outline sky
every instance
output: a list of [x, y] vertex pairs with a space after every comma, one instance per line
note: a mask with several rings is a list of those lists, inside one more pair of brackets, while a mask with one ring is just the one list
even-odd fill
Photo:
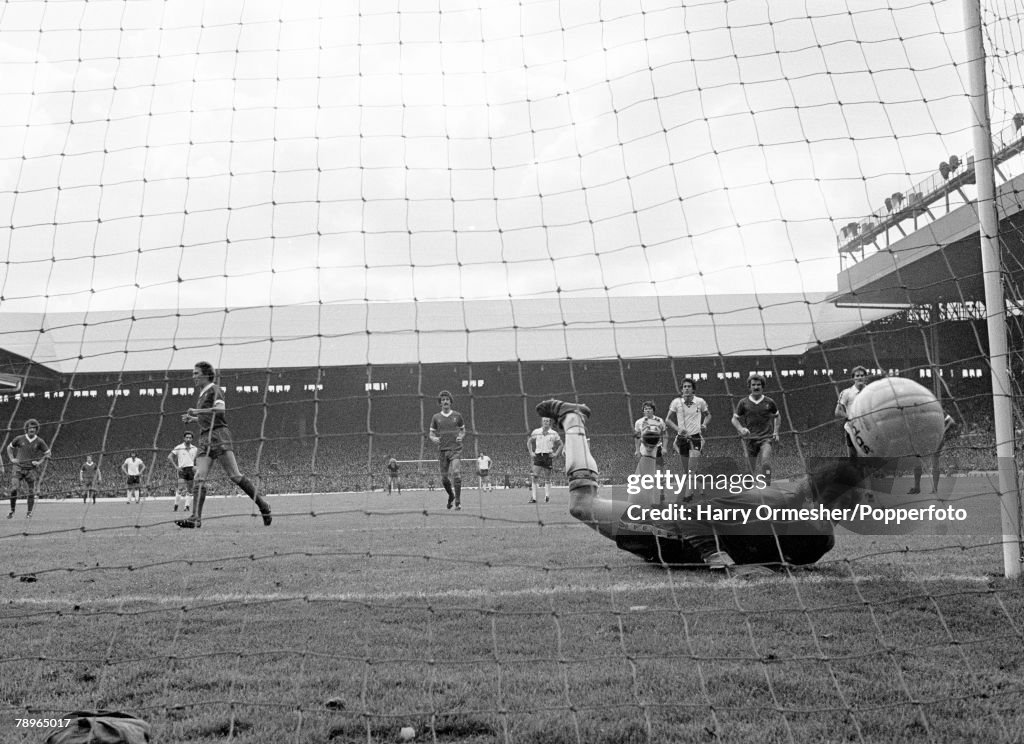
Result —
[[[0, 13], [0, 311], [63, 311], [525, 297], [827, 291], [836, 288], [838, 228], [880, 207], [884, 197], [932, 174], [942, 159], [972, 149], [961, 3], [906, 0], [561, 0], [288, 0], [10, 0]], [[1018, 101], [1021, 12], [1005, 1], [985, 3], [993, 126], [1003, 127], [1024, 104]]]

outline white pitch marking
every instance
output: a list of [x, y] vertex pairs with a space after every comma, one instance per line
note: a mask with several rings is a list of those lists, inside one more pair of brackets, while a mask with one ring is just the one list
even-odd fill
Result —
[[[682, 574], [677, 582], [620, 583], [608, 585], [575, 585], [564, 587], [534, 587], [507, 590], [455, 589], [432, 592], [363, 592], [288, 594], [284, 593], [255, 594], [223, 593], [203, 595], [132, 595], [106, 599], [9, 598], [4, 605], [34, 605], [38, 606], [71, 605], [94, 607], [119, 606], [135, 603], [194, 607], [198, 603], [314, 601], [338, 601], [370, 604], [384, 602], [428, 601], [438, 599], [479, 599], [613, 593], [629, 593], [639, 591], [684, 591], [691, 588], [726, 590], [733, 591], [739, 588], [778, 583], [791, 580], [784, 574], [756, 579], [726, 578]], [[930, 575], [904, 579], [908, 583], [958, 582], [980, 584], [989, 582], [988, 577], [969, 575]], [[851, 583], [855, 580], [847, 577], [804, 576], [796, 579], [802, 583]], [[893, 581], [893, 576], [856, 576], [856, 582]]]

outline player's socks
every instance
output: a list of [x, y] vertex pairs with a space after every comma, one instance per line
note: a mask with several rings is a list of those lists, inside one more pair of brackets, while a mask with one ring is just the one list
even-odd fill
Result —
[[201, 519], [206, 497], [206, 489], [205, 484], [198, 488], [195, 498], [193, 513], [193, 516], [196, 520]]
[[258, 497], [255, 487], [249, 479], [246, 476], [242, 475], [237, 479], [232, 479], [235, 484], [253, 500], [256, 501]]
[[263, 497], [259, 495], [254, 485], [246, 476], [242, 475], [237, 480], [232, 479], [240, 489], [244, 492], [254, 501], [260, 512], [265, 526], [270, 526], [272, 520], [271, 509]]
[[550, 502], [550, 483], [545, 483], [544, 487], [545, 499], [545, 503]]
[[[599, 470], [598, 466], [591, 453], [586, 440], [586, 434], [585, 423], [589, 414], [589, 409], [581, 404], [568, 411], [560, 422], [565, 430], [565, 455], [566, 469], [568, 473], [578, 470], [589, 470], [596, 474]], [[557, 404], [564, 405], [559, 401], [550, 401]]]
[[461, 509], [461, 488], [462, 484], [461, 477], [456, 476], [452, 481], [456, 509]]
[[915, 467], [913, 471], [914, 484], [913, 488], [908, 491], [908, 494], [912, 495], [920, 493], [920, 487], [923, 471], [921, 467]]
[[264, 526], [270, 526], [272, 522], [272, 518], [271, 509], [269, 505], [261, 495], [258, 495], [253, 499], [260, 512]]

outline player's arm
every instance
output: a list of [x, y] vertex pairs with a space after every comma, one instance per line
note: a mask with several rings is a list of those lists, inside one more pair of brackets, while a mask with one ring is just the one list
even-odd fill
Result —
[[743, 412], [742, 401], [736, 409], [731, 419], [732, 425], [737, 432], [741, 437], [745, 437], [749, 435], [749, 430], [745, 427], [741, 418], [740, 417]]
[[953, 426], [955, 422], [952, 416], [947, 413], [944, 417], [944, 423], [943, 421], [944, 429], [944, 433], [949, 430], [949, 428]]
[[735, 411], [732, 415], [732, 428], [735, 429], [737, 434], [742, 437], [749, 437], [752, 431], [744, 426], [742, 417], [746, 414], [746, 410], [743, 406], [743, 401], [740, 400]]
[[216, 412], [224, 412], [226, 409], [225, 401], [221, 398], [216, 398], [213, 402], [212, 406], [207, 408], [189, 408], [187, 412], [191, 415], [199, 416], [206, 415], [210, 415]]
[[36, 442], [42, 447], [42, 451], [41, 455], [38, 459], [33, 461], [33, 466], [38, 466], [51, 457], [51, 450], [47, 444], [39, 437]]
[[641, 454], [641, 427], [643, 419], [641, 418], [634, 423], [634, 428], [633, 432], [635, 445], [634, 450], [634, 456], [639, 457]]
[[556, 446], [552, 454], [552, 459], [556, 458], [560, 456], [563, 450], [564, 446], [562, 441], [560, 437], [555, 433], [556, 441]]
[[834, 417], [838, 419], [847, 419], [847, 412], [845, 390], [840, 393], [840, 395], [834, 411]]
[[437, 420], [436, 415], [431, 419], [431, 423], [428, 434], [428, 437], [433, 443], [438, 444], [440, 443], [440, 438], [438, 434], [437, 425]]
[[679, 406], [678, 402], [680, 399], [676, 398], [671, 402], [667, 416], [665, 420], [668, 427], [670, 427], [674, 435], [681, 433], [681, 429], [678, 423], [678, 410]]
[[177, 470], [177, 461], [175, 457], [174, 451], [171, 451], [167, 456], [168, 461], [175, 470]]
[[456, 442], [460, 443], [464, 440], [466, 433], [466, 427], [464, 421], [460, 415], [459, 421], [458, 432], [456, 436]]
[[535, 453], [535, 438], [533, 433], [531, 433], [527, 441], [527, 448], [530, 455], [533, 456]]
[[121, 465], [121, 469], [124, 474], [128, 475], [127, 465], [129, 460], [125, 460]]
[[186, 423], [193, 423], [203, 420], [212, 421], [214, 415], [218, 412], [222, 413], [226, 411], [226, 405], [224, 399], [218, 396], [214, 398], [210, 407], [202, 408], [189, 408], [186, 413], [182, 416], [182, 421]]
[[775, 409], [773, 415], [773, 439], [777, 442], [780, 436], [781, 422], [782, 422], [781, 415], [776, 405], [772, 407]]
[[704, 402], [701, 412], [701, 421], [700, 425], [702, 433], [708, 427], [712, 419], [712, 416], [706, 402]]
[[660, 425], [660, 438], [657, 447], [660, 447], [664, 451], [667, 447], [668, 442], [665, 440], [668, 435], [668, 427], [665, 419], [660, 418], [656, 418]]
[[13, 440], [6, 449], [9, 461], [13, 464], [17, 464]]

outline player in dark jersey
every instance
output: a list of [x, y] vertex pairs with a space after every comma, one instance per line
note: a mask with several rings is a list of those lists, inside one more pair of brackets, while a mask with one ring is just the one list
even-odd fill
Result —
[[200, 528], [206, 494], [205, 483], [214, 460], [218, 460], [229, 479], [233, 482], [254, 501], [261, 514], [264, 525], [271, 526], [272, 519], [270, 507], [249, 479], [240, 472], [233, 448], [232, 436], [226, 420], [226, 407], [223, 392], [215, 383], [216, 371], [210, 363], [201, 361], [194, 366], [192, 377], [198, 395], [196, 405], [183, 414], [182, 419], [185, 424], [198, 422], [201, 428], [195, 467], [194, 481], [195, 485], [194, 510], [190, 518], [176, 521], [177, 526], [185, 528]]
[[732, 418], [732, 424], [742, 439], [745, 453], [752, 475], [764, 474], [767, 484], [771, 484], [771, 460], [773, 445], [778, 443], [781, 420], [778, 407], [772, 399], [764, 395], [765, 379], [757, 375], [749, 377], [748, 386], [750, 394], [739, 402]]
[[98, 484], [103, 480], [97, 463], [90, 453], [80, 468], [79, 478], [82, 491], [83, 504], [87, 503], [91, 495], [93, 505], [96, 501]]
[[401, 495], [401, 486], [399, 476], [399, 464], [395, 458], [391, 456], [386, 465], [385, 470], [388, 478], [387, 487], [388, 494], [390, 494], [395, 490]]
[[438, 459], [442, 485], [448, 495], [447, 508], [461, 510], [461, 460], [462, 444], [465, 434], [465, 425], [462, 415], [452, 409], [453, 398], [450, 392], [443, 390], [437, 396], [442, 409], [432, 417], [429, 432], [429, 439], [439, 446]]
[[7, 455], [13, 465], [10, 486], [10, 510], [7, 519], [14, 517], [19, 489], [22, 484], [27, 485], [27, 508], [26, 519], [31, 517], [38, 491], [40, 472], [39, 467], [52, 455], [48, 446], [38, 435], [39, 423], [36, 419], [28, 419], [24, 425], [24, 434], [18, 436], [7, 446]]

